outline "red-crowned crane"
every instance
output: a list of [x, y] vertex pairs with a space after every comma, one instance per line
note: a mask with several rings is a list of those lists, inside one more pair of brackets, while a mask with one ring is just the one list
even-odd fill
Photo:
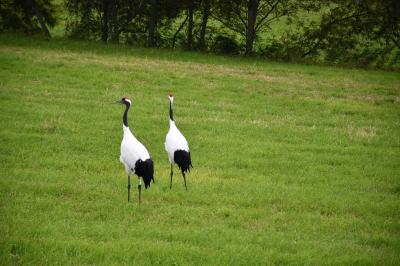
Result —
[[115, 103], [124, 104], [126, 108], [123, 115], [123, 138], [121, 144], [121, 150], [120, 161], [124, 164], [126, 172], [128, 173], [128, 203], [130, 200], [130, 175], [136, 174], [138, 177], [138, 182], [139, 204], [141, 201], [141, 179], [143, 178], [145, 184], [145, 188], [150, 187], [151, 179], [154, 184], [154, 166], [153, 161], [150, 157], [149, 153], [142, 143], [137, 140], [130, 130], [128, 126], [127, 116], [129, 109], [131, 105], [131, 100], [127, 98], [123, 98]]
[[166, 136], [165, 147], [166, 151], [167, 151], [171, 167], [170, 178], [170, 189], [172, 188], [173, 166], [174, 162], [177, 164], [181, 171], [183, 177], [186, 190], [187, 190], [186, 177], [185, 173], [188, 171], [190, 172], [190, 167], [192, 167], [190, 152], [189, 147], [187, 141], [183, 135], [176, 126], [174, 121], [173, 114], [173, 95], [170, 93], [168, 97], [170, 102], [169, 109], [169, 114], [170, 118], [169, 122], [170, 126], [169, 131]]

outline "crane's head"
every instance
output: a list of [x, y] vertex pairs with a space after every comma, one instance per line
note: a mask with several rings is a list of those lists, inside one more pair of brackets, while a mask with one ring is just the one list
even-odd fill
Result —
[[122, 100], [116, 101], [116, 103], [128, 105], [130, 106], [131, 104], [131, 100], [127, 98], [123, 97], [125, 98], [120, 99]]
[[170, 92], [168, 96], [169, 99], [172, 103], [173, 101], [173, 94]]

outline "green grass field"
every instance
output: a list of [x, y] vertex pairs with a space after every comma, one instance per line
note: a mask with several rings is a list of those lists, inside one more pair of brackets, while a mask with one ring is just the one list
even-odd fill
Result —
[[[49, 41], [12, 35], [0, 35], [0, 115], [1, 119], [0, 226], [0, 264], [96, 265], [141, 264], [187, 265], [344, 264], [400, 265], [400, 74], [396, 73], [277, 63], [175, 51], [146, 49], [58, 39]], [[137, 189], [132, 190], [133, 203], [127, 204], [126, 174], [119, 160], [123, 107], [111, 103], [123, 96], [129, 96], [134, 102], [128, 117], [132, 131], [148, 149], [155, 163], [156, 183], [142, 193], [142, 206], [137, 205]], [[170, 90], [175, 94], [175, 121], [190, 143], [194, 169], [188, 176], [188, 192], [184, 191], [183, 180], [176, 169], [173, 188], [169, 190], [169, 165], [164, 146], [165, 135], [168, 130], [168, 103], [167, 94]]]

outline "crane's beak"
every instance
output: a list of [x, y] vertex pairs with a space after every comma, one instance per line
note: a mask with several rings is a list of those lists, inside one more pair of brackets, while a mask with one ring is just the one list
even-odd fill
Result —
[[114, 104], [122, 104], [122, 101], [120, 99], [119, 101], [115, 101]]

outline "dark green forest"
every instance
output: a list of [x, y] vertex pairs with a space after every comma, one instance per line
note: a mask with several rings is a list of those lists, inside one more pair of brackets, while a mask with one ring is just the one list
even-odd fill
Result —
[[129, 45], [190, 50], [244, 56], [254, 56], [272, 60], [295, 62], [307, 62], [391, 69], [400, 69], [400, 1], [392, 0], [303, 0], [299, 1], [291, 0], [196, 0], [192, 1], [186, 0], [179, 1], [169, 0], [74, 0], [56, 1], [48, 0], [3, 0], [0, 4], [0, 32], [22, 32], [26, 34], [42, 34], [47, 38], [52, 38], [52, 29], [58, 25], [64, 27], [63, 35], [68, 38], [94, 40], [110, 43], [121, 43]]

